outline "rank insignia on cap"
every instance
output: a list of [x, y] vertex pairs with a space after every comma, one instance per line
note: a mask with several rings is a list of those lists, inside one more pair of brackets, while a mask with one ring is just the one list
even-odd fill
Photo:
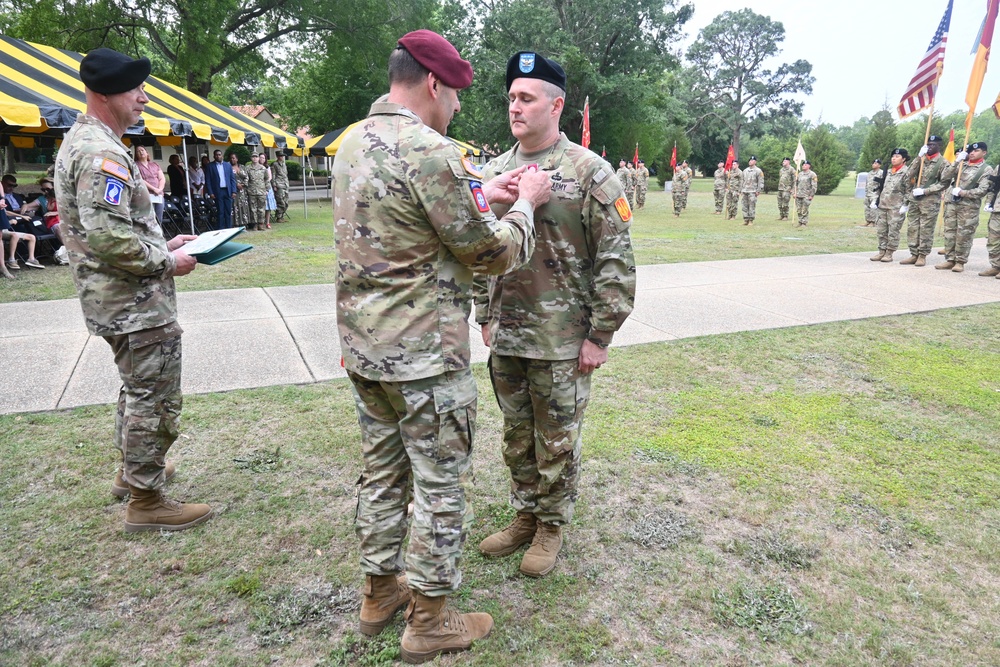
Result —
[[490, 211], [490, 207], [488, 202], [482, 189], [482, 184], [477, 181], [472, 181], [469, 185], [477, 207], [480, 212], [485, 213]]
[[479, 179], [482, 179], [483, 175], [479, 168], [467, 158], [462, 157], [462, 164], [466, 172], [471, 175]]
[[532, 53], [522, 53], [519, 59], [519, 70], [524, 73], [529, 73], [534, 69], [536, 54]]
[[613, 203], [623, 222], [628, 222], [632, 217], [632, 213], [627, 200], [625, 197], [620, 197]]
[[110, 159], [104, 159], [101, 165], [101, 170], [106, 173], [123, 180], [129, 180], [130, 174], [129, 170], [124, 166]]
[[107, 178], [104, 196], [104, 200], [108, 203], [114, 206], [119, 206], [125, 186], [123, 182], [114, 178]]

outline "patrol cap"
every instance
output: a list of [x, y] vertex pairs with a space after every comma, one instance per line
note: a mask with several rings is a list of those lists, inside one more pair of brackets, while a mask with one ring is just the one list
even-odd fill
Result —
[[456, 48], [441, 35], [426, 29], [420, 29], [406, 34], [398, 40], [397, 47], [405, 50], [422, 66], [437, 76], [445, 85], [459, 90], [469, 87], [473, 80], [473, 69], [469, 61], [462, 59]]
[[509, 91], [514, 80], [518, 78], [534, 78], [549, 82], [555, 85], [565, 92], [566, 88], [566, 76], [562, 67], [556, 62], [532, 52], [522, 52], [517, 53], [508, 60], [506, 72], [506, 87]]
[[931, 135], [928, 139], [928, 143], [933, 142], [938, 142], [938, 143], [942, 142], [942, 138], [939, 136], [935, 135]]
[[909, 155], [908, 151], [904, 148], [897, 148], [892, 151], [890, 155], [898, 155], [902, 156], [904, 160], [909, 159]]
[[973, 150], [978, 150], [987, 151], [987, 144], [984, 142], [974, 142], [967, 147], [967, 152], [971, 152]]
[[89, 52], [80, 62], [80, 77], [85, 86], [93, 92], [107, 95], [123, 93], [135, 89], [149, 77], [151, 70], [150, 60], [145, 57], [135, 60], [126, 55], [108, 48], [102, 47]]

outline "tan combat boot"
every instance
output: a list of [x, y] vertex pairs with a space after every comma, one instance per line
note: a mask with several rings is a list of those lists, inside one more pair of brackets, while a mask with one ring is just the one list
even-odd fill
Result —
[[535, 536], [530, 547], [523, 557], [520, 568], [521, 573], [532, 577], [542, 577], [554, 569], [558, 555], [562, 545], [561, 527], [543, 522], [538, 522]]
[[918, 255], [915, 262], [914, 261], [914, 266], [918, 267], [922, 267], [926, 265], [926, 257], [923, 255]]
[[[126, 498], [129, 494], [129, 487], [123, 478], [123, 469], [119, 468], [113, 481], [111, 491], [113, 495], [120, 498]], [[168, 481], [173, 477], [176, 471], [176, 467], [174, 463], [168, 460], [165, 465], [165, 480]]]
[[148, 490], [129, 486], [131, 498], [126, 508], [125, 521], [125, 532], [156, 531], [160, 530], [175, 531], [183, 530], [197, 525], [211, 518], [213, 514], [212, 508], [206, 504], [189, 504], [164, 498], [160, 490]]
[[517, 514], [513, 522], [502, 530], [489, 536], [480, 543], [479, 550], [485, 555], [495, 557], [505, 556], [512, 553], [524, 544], [531, 542], [536, 532], [536, 520], [534, 514], [521, 512]]
[[988, 277], [1000, 276], [1000, 268], [992, 267], [983, 271], [978, 274], [979, 276]]
[[962, 263], [958, 263], [956, 262], [954, 266], [951, 268], [952, 272], [960, 273], [964, 271], [964, 264]]
[[401, 659], [408, 664], [419, 664], [432, 659], [442, 653], [450, 653], [468, 650], [474, 640], [487, 637], [493, 628], [493, 618], [487, 613], [475, 613], [461, 614], [446, 606], [447, 597], [428, 597], [417, 591], [413, 591], [411, 601], [405, 613], [407, 624], [401, 640]]
[[880, 261], [884, 263], [888, 263], [893, 261], [893, 255], [895, 250], [886, 249]]
[[367, 636], [374, 636], [379, 634], [391, 621], [396, 612], [404, 608], [410, 602], [411, 597], [405, 576], [387, 575], [366, 575], [362, 604], [360, 612], [360, 632]]
[[874, 262], [875, 261], [879, 261], [882, 259], [886, 252], [885, 250], [879, 250], [876, 254], [870, 257], [870, 260]]
[[955, 262], [951, 261], [946, 261], [939, 264], [935, 265], [935, 270], [950, 270], [955, 266]]
[[919, 257], [915, 255], [911, 255], [910, 257], [900, 261], [899, 263], [902, 265], [915, 265]]

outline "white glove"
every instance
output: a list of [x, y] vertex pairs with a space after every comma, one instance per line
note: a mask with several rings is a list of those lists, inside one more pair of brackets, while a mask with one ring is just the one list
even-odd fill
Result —
[[878, 208], [878, 204], [876, 201], [872, 201], [870, 205], [869, 206], [870, 209], [875, 210]]
[[968, 154], [966, 151], [962, 151], [956, 154], [956, 161], [958, 162], [962, 162], [966, 160], [968, 156]]
[[904, 205], [900, 207], [899, 212], [901, 214], [906, 214], [908, 211], [908, 205], [904, 204]]
[[989, 204], [988, 204], [984, 207], [984, 211], [990, 213], [992, 213], [994, 211], [993, 207]]
[[912, 191], [912, 195], [915, 197], [919, 197], [923, 195], [926, 191], [922, 188], [914, 188]]
[[953, 196], [957, 198], [960, 197], [962, 190], [960, 187], [954, 187], [951, 192]]
[[921, 148], [918, 154], [919, 157], [923, 157], [927, 155], [928, 151], [928, 145], [924, 144]]

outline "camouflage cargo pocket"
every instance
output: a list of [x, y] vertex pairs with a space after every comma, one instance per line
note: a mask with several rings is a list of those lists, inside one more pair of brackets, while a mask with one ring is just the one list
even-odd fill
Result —
[[470, 372], [465, 371], [459, 379], [448, 385], [438, 386], [433, 389], [435, 410], [438, 422], [438, 428], [436, 448], [436, 458], [440, 461], [463, 459], [471, 454], [477, 409], [477, 385]]
[[446, 555], [460, 551], [463, 545], [463, 525], [465, 518], [464, 501], [454, 497], [449, 504], [462, 505], [454, 511], [437, 511], [432, 514], [431, 521], [431, 536], [430, 553], [434, 555]]
[[[551, 363], [551, 385], [548, 398], [547, 422], [550, 428], [557, 430], [575, 430], [581, 417], [586, 402], [589, 385], [588, 379], [581, 375], [578, 369], [578, 360], [555, 361]], [[570, 441], [564, 445], [568, 448], [572, 448], [574, 442]]]

